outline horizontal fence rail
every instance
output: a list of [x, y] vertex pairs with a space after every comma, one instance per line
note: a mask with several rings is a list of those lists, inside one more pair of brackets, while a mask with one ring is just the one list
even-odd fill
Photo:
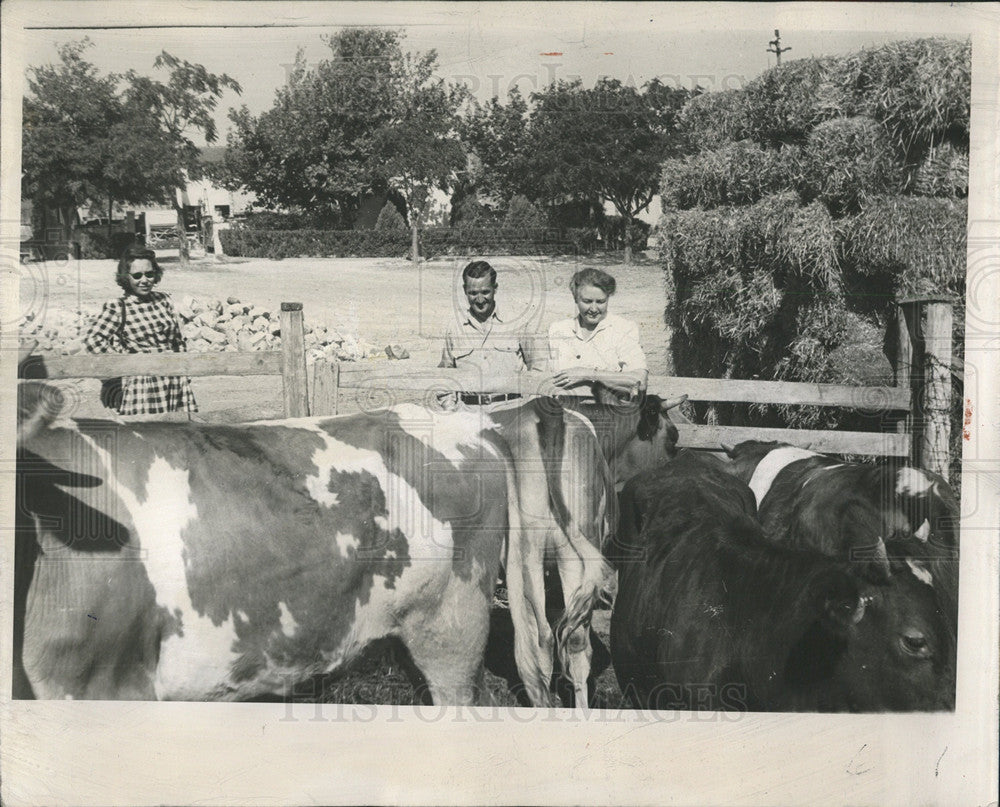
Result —
[[[393, 400], [396, 392], [429, 394], [459, 392], [590, 396], [591, 390], [585, 385], [569, 391], [555, 386], [548, 372], [524, 372], [502, 377], [486, 377], [474, 371], [420, 366], [406, 362], [316, 362], [311, 373], [306, 370], [302, 307], [300, 303], [281, 303], [281, 351], [78, 355], [32, 354], [20, 367], [21, 378], [69, 379], [143, 375], [226, 376], [282, 375], [285, 416], [337, 414], [341, 393], [351, 389], [370, 400]], [[911, 422], [914, 394], [908, 367], [920, 365], [909, 353], [893, 362], [897, 377], [893, 386], [863, 387], [816, 383], [664, 376], [650, 376], [647, 391], [668, 399], [686, 394], [691, 401], [846, 408], [874, 412], [904, 413]], [[917, 449], [913, 432], [855, 432], [678, 423], [680, 445], [703, 450], [719, 451], [720, 444], [732, 445], [750, 439], [782, 441], [828, 453], [900, 457], [913, 456]], [[922, 326], [923, 342], [929, 342], [931, 333], [948, 329]], [[909, 346], [907, 334], [900, 333], [900, 346]], [[939, 300], [919, 301], [924, 310]]]
[[747, 440], [778, 441], [826, 453], [898, 457], [908, 457], [911, 450], [911, 436], [907, 434], [772, 428], [761, 428], [749, 426], [727, 426], [688, 424], [678, 423], [679, 445], [685, 447], [718, 451], [722, 444], [731, 446]]
[[189, 377], [275, 375], [281, 374], [282, 353], [275, 351], [257, 352], [220, 352], [216, 353], [84, 354], [72, 355], [36, 354], [26, 361], [21, 374], [26, 377], [38, 377], [38, 373], [49, 379], [92, 378], [106, 378], [118, 376], [151, 375], [184, 375]]
[[[911, 396], [909, 389], [890, 386], [869, 387], [799, 382], [785, 382], [662, 376], [649, 376], [648, 392], [667, 398], [685, 394], [693, 401], [827, 406], [843, 408], [898, 411], [909, 411]], [[447, 391], [498, 392], [551, 395], [556, 394], [590, 395], [589, 389], [563, 390], [554, 386], [547, 373], [525, 372], [487, 379], [457, 369], [407, 367], [395, 363], [381, 367], [345, 364], [340, 367], [340, 386], [416, 391], [435, 389]]]

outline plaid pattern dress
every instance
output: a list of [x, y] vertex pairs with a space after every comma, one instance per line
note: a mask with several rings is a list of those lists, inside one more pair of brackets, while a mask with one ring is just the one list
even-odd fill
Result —
[[[186, 344], [173, 304], [166, 293], [153, 291], [145, 301], [131, 294], [107, 301], [91, 326], [85, 339], [86, 350], [93, 353], [121, 352], [130, 353], [185, 352]], [[174, 411], [197, 412], [197, 405], [187, 377], [136, 376], [122, 378], [123, 397], [118, 412], [123, 415], [146, 414], [158, 414]], [[124, 303], [124, 322], [121, 321]]]

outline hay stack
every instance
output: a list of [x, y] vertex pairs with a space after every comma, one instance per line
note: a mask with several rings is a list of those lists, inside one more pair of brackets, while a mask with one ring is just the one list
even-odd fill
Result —
[[828, 88], [827, 76], [836, 60], [832, 58], [811, 58], [791, 61], [771, 69], [747, 84], [745, 88], [745, 125], [747, 136], [764, 143], [801, 143], [815, 126], [823, 121], [841, 114], [838, 96]]
[[800, 172], [799, 162], [800, 150], [792, 146], [783, 149], [765, 148], [749, 139], [727, 144], [718, 149], [702, 151], [690, 157], [669, 159], [662, 166], [660, 195], [665, 206], [678, 209], [710, 208], [734, 205], [752, 204], [764, 197], [796, 186]]
[[858, 210], [869, 198], [899, 192], [901, 177], [901, 169], [894, 159], [891, 144], [883, 126], [870, 118], [852, 117], [826, 121], [818, 125], [809, 135], [802, 162], [803, 172], [801, 189], [806, 199], [820, 198], [835, 215]]
[[[868, 386], [892, 384], [892, 369], [881, 348], [883, 333], [876, 324], [844, 306], [843, 300], [818, 298], [798, 310], [795, 319], [795, 334], [785, 349], [784, 355], [774, 368], [774, 379]], [[836, 408], [779, 406], [777, 410], [788, 425], [794, 428], [836, 428], [844, 425], [846, 413]]]
[[915, 195], [950, 198], [965, 198], [968, 194], [969, 153], [967, 149], [957, 147], [946, 142], [939, 145], [930, 147], [922, 161], [913, 172], [910, 182], [910, 190]]
[[710, 331], [733, 351], [760, 352], [759, 338], [779, 314], [786, 293], [836, 295], [841, 286], [836, 244], [836, 231], [826, 209], [818, 202], [802, 208], [794, 192], [771, 195], [754, 205], [674, 213], [665, 220], [663, 230], [669, 234], [662, 251], [678, 292], [667, 315], [685, 330]]
[[893, 292], [897, 294], [951, 293], [964, 300], [966, 260], [966, 236], [967, 202], [960, 200], [899, 196], [873, 200], [860, 214], [840, 220], [837, 224], [841, 260], [851, 271], [867, 277], [883, 276], [891, 280]]
[[892, 43], [839, 58], [831, 63], [821, 92], [840, 95], [838, 104], [844, 116], [866, 116], [884, 124], [895, 147], [910, 161], [915, 161], [933, 144], [948, 139], [968, 142], [971, 89], [971, 42], [936, 38], [929, 38]]
[[748, 136], [746, 113], [746, 96], [742, 90], [733, 89], [699, 94], [685, 104], [678, 115], [678, 127], [694, 148], [714, 149], [727, 143], [740, 140]]

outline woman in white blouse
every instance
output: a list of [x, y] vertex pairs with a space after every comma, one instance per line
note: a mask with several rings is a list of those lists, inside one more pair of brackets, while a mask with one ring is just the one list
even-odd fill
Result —
[[639, 342], [637, 326], [627, 319], [608, 313], [608, 301], [617, 288], [612, 276], [598, 269], [586, 268], [574, 274], [570, 284], [577, 310], [575, 316], [553, 323], [548, 330], [549, 351], [555, 386], [567, 389], [584, 384], [600, 385], [622, 396], [634, 397], [645, 390], [648, 374], [645, 356]]

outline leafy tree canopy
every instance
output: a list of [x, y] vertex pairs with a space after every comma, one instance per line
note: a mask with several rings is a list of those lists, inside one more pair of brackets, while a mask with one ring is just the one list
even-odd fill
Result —
[[463, 92], [433, 77], [437, 57], [434, 51], [415, 56], [402, 53], [400, 33], [383, 29], [349, 29], [327, 38], [332, 55], [310, 70], [300, 52], [287, 84], [278, 90], [272, 108], [255, 117], [244, 107], [229, 114], [234, 126], [229, 138], [225, 166], [228, 185], [249, 188], [266, 207], [305, 207], [328, 206], [341, 212], [350, 222], [364, 194], [394, 188], [402, 193], [411, 209], [420, 217], [432, 186], [450, 184], [453, 173], [464, 165], [464, 157], [452, 129]]
[[212, 113], [226, 88], [240, 93], [240, 86], [226, 75], [216, 75], [164, 52], [154, 61], [154, 68], [170, 70], [166, 83], [132, 72], [102, 76], [83, 56], [92, 43], [86, 39], [61, 46], [58, 64], [28, 69], [28, 92], [23, 100], [24, 124], [22, 167], [22, 194], [42, 206], [58, 207], [66, 211], [64, 222], [72, 221], [72, 209], [89, 203], [114, 201], [136, 204], [172, 200], [175, 189], [200, 171], [199, 150], [191, 138], [197, 131], [210, 143], [217, 137]]

